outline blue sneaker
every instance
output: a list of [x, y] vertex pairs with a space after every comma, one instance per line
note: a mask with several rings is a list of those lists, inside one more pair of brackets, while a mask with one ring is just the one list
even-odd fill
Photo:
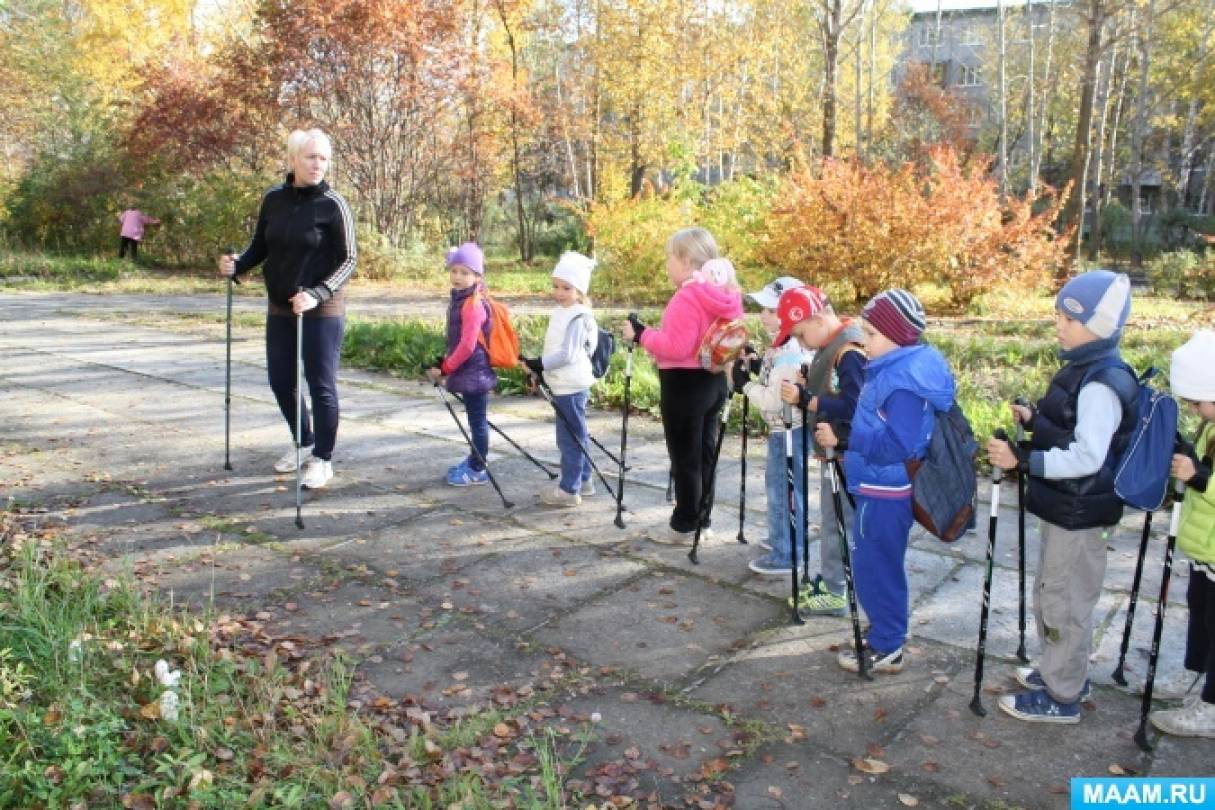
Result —
[[489, 477], [487, 471], [483, 470], [477, 471], [466, 465], [463, 465], [453, 472], [450, 472], [446, 478], [446, 483], [451, 486], [460, 487], [483, 485], [489, 482]]
[[[1031, 667], [1017, 667], [1014, 676], [1018, 683], [1027, 689], [1037, 691], [1045, 690], [1046, 686], [1038, 669]], [[1091, 679], [1086, 679], [1077, 700], [1083, 701], [1088, 699], [1091, 695]]]
[[1013, 695], [1006, 695], [999, 697], [998, 706], [1008, 714], [1022, 721], [1061, 724], [1078, 724], [1081, 716], [1081, 706], [1079, 700], [1069, 703], [1060, 703], [1054, 700], [1046, 690], [1024, 692]]
[[753, 560], [748, 564], [748, 568], [753, 572], [762, 576], [789, 577], [792, 571], [791, 562], [779, 560], [771, 554], [767, 554], [757, 559]]

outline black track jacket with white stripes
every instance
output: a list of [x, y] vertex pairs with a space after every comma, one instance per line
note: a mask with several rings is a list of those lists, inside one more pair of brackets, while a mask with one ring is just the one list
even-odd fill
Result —
[[264, 262], [263, 275], [272, 311], [290, 315], [290, 297], [302, 287], [316, 297], [322, 305], [306, 314], [314, 316], [339, 315], [344, 314], [343, 287], [354, 271], [356, 260], [356, 242], [353, 216], [345, 200], [323, 181], [315, 186], [295, 187], [292, 174], [288, 174], [285, 183], [271, 188], [262, 200], [255, 232], [249, 245], [235, 262], [237, 276]]

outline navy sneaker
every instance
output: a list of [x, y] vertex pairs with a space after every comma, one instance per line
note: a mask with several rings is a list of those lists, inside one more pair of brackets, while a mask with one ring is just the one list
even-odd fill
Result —
[[1046, 690], [1041, 690], [1001, 696], [998, 701], [999, 707], [1008, 714], [1023, 721], [1032, 722], [1062, 724], [1076, 724], [1080, 722], [1081, 709], [1080, 700], [1069, 703], [1060, 703], [1053, 699]]
[[[862, 653], [865, 657], [866, 663], [866, 670], [870, 673], [900, 673], [906, 664], [902, 646], [889, 653], [880, 652], [869, 646], [867, 639], [862, 646]], [[858, 672], [859, 666], [855, 649], [852, 643], [841, 647], [837, 657], [837, 662], [840, 667], [849, 672]]]
[[[1018, 667], [1015, 671], [1014, 676], [1018, 683], [1026, 689], [1037, 691], [1045, 690], [1046, 686], [1037, 668], [1029, 667]], [[1091, 695], [1091, 679], [1086, 679], [1081, 690], [1078, 701], [1086, 701]]]

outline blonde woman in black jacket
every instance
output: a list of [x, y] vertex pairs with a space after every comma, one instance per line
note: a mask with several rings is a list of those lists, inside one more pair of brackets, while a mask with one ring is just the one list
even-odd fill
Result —
[[[237, 278], [260, 264], [268, 297], [266, 345], [269, 382], [286, 421], [294, 434], [294, 401], [295, 315], [303, 313], [303, 366], [312, 402], [311, 415], [304, 405], [301, 444], [308, 452], [301, 474], [305, 488], [322, 488], [333, 478], [332, 457], [339, 419], [336, 377], [344, 329], [345, 301], [344, 289], [356, 266], [355, 222], [346, 201], [324, 181], [331, 158], [331, 142], [321, 130], [293, 131], [287, 141], [288, 172], [285, 182], [270, 189], [263, 198], [253, 239], [239, 256], [222, 256], [219, 260], [220, 275]], [[274, 465], [277, 472], [295, 471], [294, 447]]]

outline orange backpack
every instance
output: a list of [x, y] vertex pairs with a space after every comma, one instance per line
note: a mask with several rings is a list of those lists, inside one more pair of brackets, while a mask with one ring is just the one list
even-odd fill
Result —
[[[483, 332], [478, 335], [478, 342], [486, 349], [491, 367], [496, 368], [513, 368], [517, 366], [520, 353], [520, 342], [510, 320], [510, 310], [506, 305], [492, 298], [486, 293], [484, 297], [490, 312], [490, 332], [487, 340]], [[476, 293], [468, 300], [475, 303], [481, 300], [482, 293]]]

